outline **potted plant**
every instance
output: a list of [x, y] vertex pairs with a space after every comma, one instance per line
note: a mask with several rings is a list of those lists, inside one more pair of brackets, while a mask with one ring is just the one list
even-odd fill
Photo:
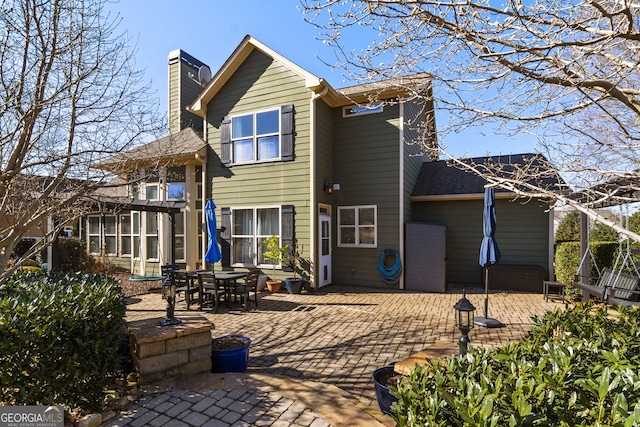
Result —
[[249, 353], [249, 349], [251, 342], [250, 338], [240, 335], [228, 335], [212, 339], [212, 350], [211, 359], [212, 367], [211, 372], [215, 373], [232, 372], [245, 372], [248, 364]]
[[293, 278], [287, 278], [285, 281], [285, 285], [290, 294], [300, 294], [304, 283], [304, 279], [297, 276], [298, 271], [301, 271], [301, 256], [304, 250], [304, 246], [301, 246], [299, 251], [298, 249], [298, 245], [294, 243], [289, 247], [288, 258], [289, 265], [293, 272]]
[[393, 413], [391, 407], [393, 403], [398, 401], [398, 398], [391, 393], [392, 389], [397, 382], [401, 375], [394, 373], [394, 364], [392, 364], [376, 369], [372, 375], [374, 383], [376, 398], [381, 411], [385, 414], [393, 416]]
[[278, 236], [273, 235], [265, 239], [263, 243], [267, 249], [263, 254], [265, 261], [271, 261], [273, 268], [273, 276], [271, 280], [267, 280], [267, 287], [271, 293], [279, 291], [283, 281], [275, 279], [276, 266], [281, 265], [287, 254], [288, 245], [280, 246], [280, 242]]

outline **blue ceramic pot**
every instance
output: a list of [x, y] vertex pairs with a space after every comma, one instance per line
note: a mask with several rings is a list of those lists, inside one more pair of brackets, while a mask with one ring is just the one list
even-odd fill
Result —
[[399, 399], [391, 394], [389, 387], [380, 382], [383, 377], [395, 374], [394, 373], [394, 366], [392, 365], [387, 366], [376, 369], [372, 375], [375, 387], [376, 398], [381, 411], [385, 414], [392, 416], [391, 405]]
[[[251, 341], [248, 337], [237, 335], [229, 335], [212, 339], [212, 350], [211, 359], [212, 367], [211, 372], [215, 373], [232, 372], [245, 372], [247, 368], [249, 355], [249, 349]], [[216, 340], [223, 340], [227, 338], [234, 338], [245, 342], [242, 346], [234, 348], [220, 349], [215, 348], [216, 346]]]
[[304, 279], [295, 278], [297, 279], [286, 279], [285, 281], [285, 285], [287, 289], [290, 294], [300, 294], [302, 290], [302, 287], [304, 283]]

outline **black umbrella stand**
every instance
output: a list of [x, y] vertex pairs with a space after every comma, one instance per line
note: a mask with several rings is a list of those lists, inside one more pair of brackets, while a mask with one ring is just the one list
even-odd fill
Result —
[[506, 325], [496, 319], [488, 317], [488, 289], [489, 269], [488, 265], [485, 269], [485, 288], [484, 311], [484, 316], [478, 316], [474, 317], [474, 323], [479, 326], [490, 328], [498, 328], [506, 326]]

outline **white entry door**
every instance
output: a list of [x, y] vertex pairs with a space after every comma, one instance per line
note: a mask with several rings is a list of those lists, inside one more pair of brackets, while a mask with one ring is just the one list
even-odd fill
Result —
[[321, 207], [319, 215], [319, 268], [317, 276], [317, 282], [319, 287], [331, 284], [331, 221], [330, 210], [323, 207]]

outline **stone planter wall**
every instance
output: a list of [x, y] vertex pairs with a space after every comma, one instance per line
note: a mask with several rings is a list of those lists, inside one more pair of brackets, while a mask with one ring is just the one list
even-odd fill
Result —
[[133, 361], [139, 372], [139, 384], [144, 385], [182, 375], [211, 372], [211, 332], [213, 325], [201, 315], [182, 319], [183, 323], [171, 326], [159, 326], [160, 318], [141, 320], [128, 323]]

